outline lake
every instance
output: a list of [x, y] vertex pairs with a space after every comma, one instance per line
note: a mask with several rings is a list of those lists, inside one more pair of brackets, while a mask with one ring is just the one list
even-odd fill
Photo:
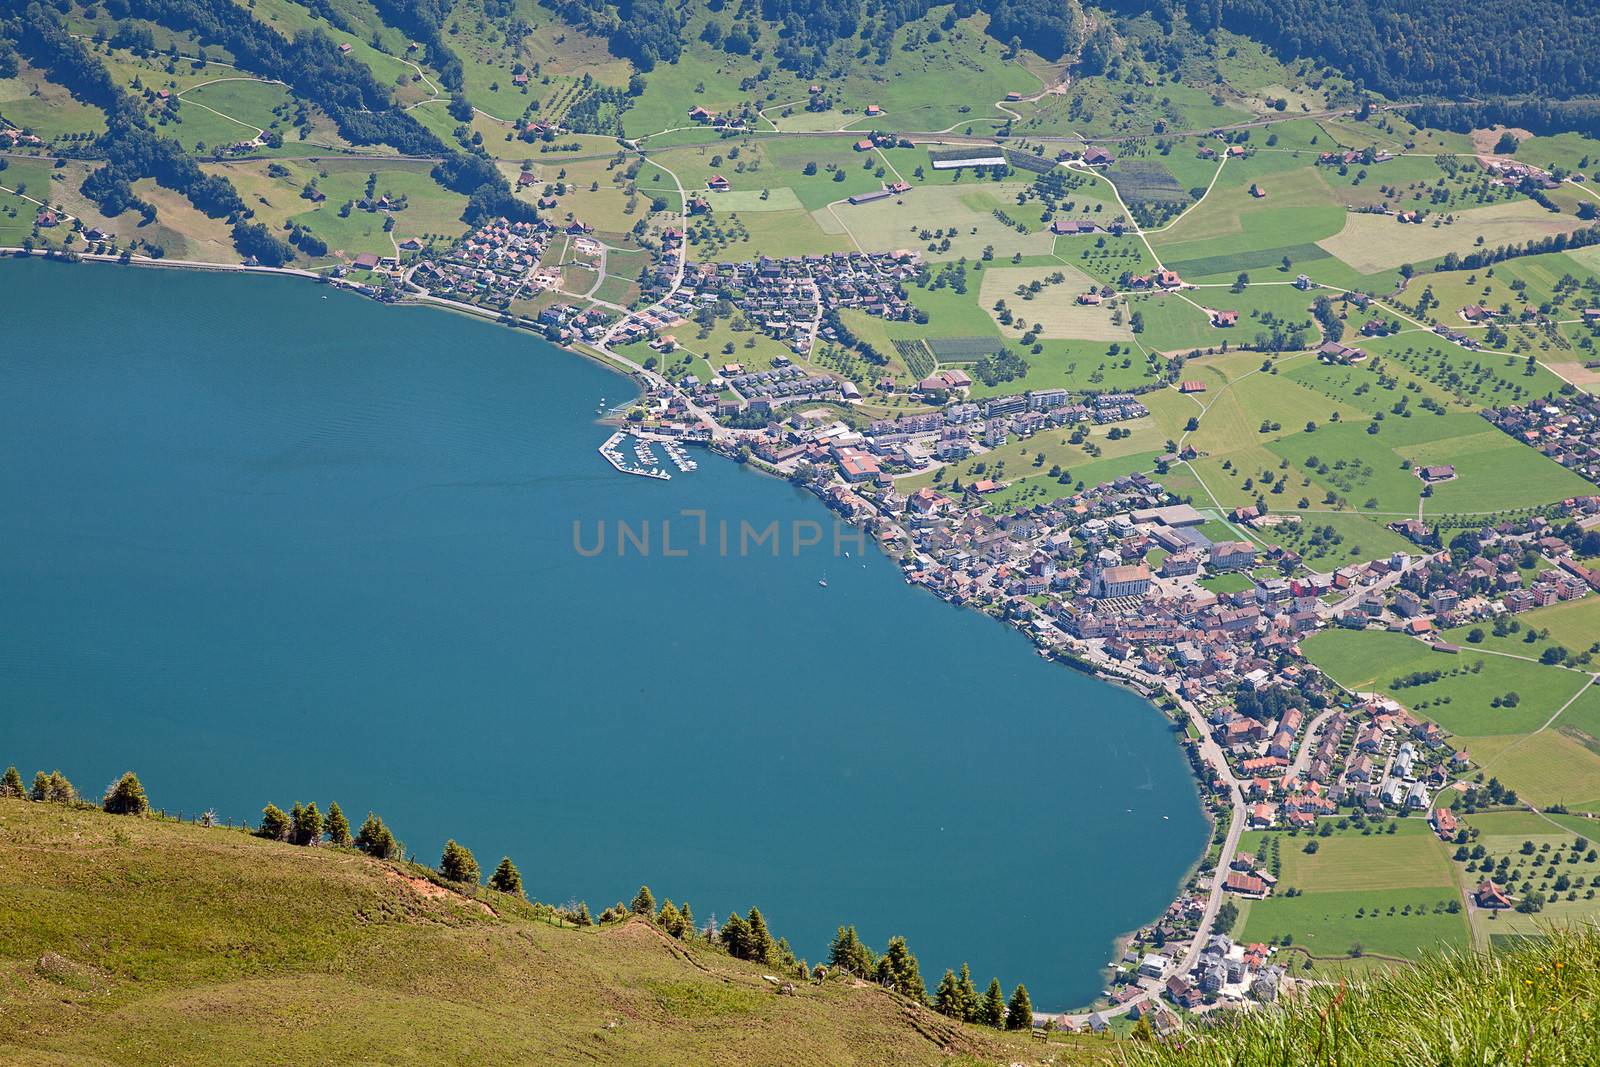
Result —
[[[608, 434], [595, 409], [634, 396], [628, 380], [525, 334], [437, 310], [389, 307], [298, 280], [9, 260], [0, 263], [0, 500], [0, 765], [61, 769], [89, 794], [134, 768], [159, 807], [255, 821], [264, 802], [338, 801], [354, 822], [373, 809], [428, 863], [452, 835], [473, 849], [486, 872], [508, 853], [539, 900], [586, 899], [595, 913], [645, 884], [706, 918], [757, 905], [800, 956], [819, 962], [836, 925], [853, 922], [872, 946], [903, 933], [933, 987], [945, 967], [969, 960], [977, 983], [1026, 981], [1039, 1008], [1077, 1007], [1095, 995], [1112, 938], [1160, 913], [1208, 838], [1194, 783], [1167, 721], [1134, 695], [1040, 659], [1018, 633], [910, 587], [874, 546], [835, 555], [829, 513], [811, 495], [702, 451], [699, 470], [664, 482], [615, 473], [595, 450]], [[717, 524], [780, 524], [781, 550], [718, 551]], [[673, 554], [615, 551], [616, 522], [670, 529]], [[820, 546], [792, 552], [791, 531], [828, 529]], [[696, 509], [707, 515], [707, 547], [693, 539]], [[612, 541], [591, 557], [602, 520]]]

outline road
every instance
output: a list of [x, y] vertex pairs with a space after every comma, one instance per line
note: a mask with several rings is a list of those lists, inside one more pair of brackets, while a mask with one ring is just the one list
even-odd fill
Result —
[[1326, 709], [1313, 718], [1307, 728], [1300, 746], [1291, 765], [1287, 768], [1285, 779], [1304, 775], [1312, 760], [1316, 747], [1313, 740], [1329, 719], [1343, 709], [1336, 706]]

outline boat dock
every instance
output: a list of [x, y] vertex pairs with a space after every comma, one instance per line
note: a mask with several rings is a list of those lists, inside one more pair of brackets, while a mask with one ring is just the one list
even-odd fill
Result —
[[656, 460], [648, 445], [640, 439], [635, 446], [635, 454], [638, 460], [638, 464], [630, 464], [622, 451], [620, 446], [623, 440], [630, 436], [627, 432], [619, 430], [606, 440], [597, 450], [618, 472], [663, 480], [670, 480], [671, 476], [668, 472], [656, 465]]

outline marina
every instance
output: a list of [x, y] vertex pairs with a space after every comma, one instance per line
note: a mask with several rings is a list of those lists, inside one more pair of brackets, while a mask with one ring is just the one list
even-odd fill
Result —
[[637, 437], [634, 450], [638, 465], [630, 465], [620, 446], [622, 441], [632, 436], [625, 431], [616, 431], [597, 450], [618, 472], [669, 481], [672, 475], [660, 467], [648, 444]]

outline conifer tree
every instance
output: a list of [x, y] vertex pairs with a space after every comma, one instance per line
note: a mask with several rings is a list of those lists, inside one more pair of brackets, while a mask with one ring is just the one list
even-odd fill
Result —
[[718, 938], [732, 957], [740, 959], [749, 959], [751, 933], [749, 924], [735, 912], [730, 914], [718, 931]]
[[26, 797], [26, 791], [20, 774], [15, 766], [11, 766], [6, 769], [3, 778], [0, 778], [0, 797], [6, 797], [14, 799], [20, 799]]
[[75, 788], [66, 777], [57, 770], [51, 772], [50, 779], [49, 798], [52, 802], [66, 804], [75, 803], [78, 799], [78, 794]]
[[326, 829], [329, 840], [334, 845], [340, 847], [347, 847], [351, 845], [352, 841], [349, 823], [337, 802], [330, 802], [330, 807], [328, 812]]
[[854, 926], [840, 926], [830, 947], [828, 965], [831, 969], [842, 970], [864, 980], [875, 973], [876, 963], [872, 951], [861, 942]]
[[441, 858], [439, 870], [446, 879], [458, 882], [475, 884], [479, 881], [480, 871], [477, 861], [468, 849], [451, 839], [446, 842]]
[[630, 905], [631, 912], [653, 919], [656, 911], [656, 905], [653, 894], [647, 885], [642, 885]]
[[306, 806], [296, 805], [296, 812], [293, 818], [294, 827], [293, 836], [294, 843], [304, 846], [320, 845], [324, 829], [324, 820], [314, 802]]
[[587, 927], [593, 925], [593, 921], [591, 917], [589, 909], [586, 902], [580, 902], [576, 916], [576, 922], [579, 927]]
[[962, 1010], [961, 1018], [969, 1022], [974, 1022], [978, 1020], [980, 1001], [973, 982], [968, 964], [963, 962], [957, 981], [959, 1000]]
[[376, 858], [390, 860], [398, 858], [402, 850], [400, 844], [381, 819], [373, 813], [369, 812], [354, 841], [355, 846], [360, 850]]
[[490, 888], [515, 896], [523, 896], [522, 882], [519, 871], [509, 857], [503, 857], [489, 881]]
[[1003, 992], [998, 977], [992, 979], [980, 1005], [977, 1021], [997, 1029], [1004, 1028], [1006, 1010]]
[[690, 906], [688, 902], [684, 902], [680, 909], [681, 923], [681, 930], [676, 936], [684, 940], [692, 940], [696, 933], [695, 919]]
[[1015, 988], [1007, 1005], [1006, 1028], [1014, 1031], [1031, 1029], [1033, 1012], [1030, 998], [1024, 984], [1019, 983]]
[[667, 899], [662, 904], [656, 921], [664, 931], [671, 936], [678, 936], [681, 932], [682, 918], [680, 913], [671, 900]]
[[903, 995], [922, 1002], [926, 1001], [927, 993], [916, 958], [909, 950], [903, 937], [896, 936], [890, 939], [885, 955], [878, 961], [877, 976], [880, 983], [887, 985]]
[[961, 1002], [958, 981], [953, 970], [947, 968], [936, 990], [934, 1001], [935, 1010], [941, 1014], [959, 1020], [965, 1019], [964, 1006]]
[[748, 915], [750, 934], [748, 958], [759, 962], [768, 963], [775, 958], [775, 946], [764, 919], [758, 908], [752, 906]]
[[259, 836], [272, 840], [286, 840], [289, 834], [291, 826], [289, 817], [277, 806], [269, 803], [263, 810], [261, 823], [257, 832]]
[[146, 815], [149, 810], [148, 799], [140, 781], [134, 773], [130, 771], [124, 774], [107, 790], [103, 799], [103, 810], [108, 813], [127, 815]]
[[36, 773], [31, 794], [33, 800], [69, 804], [77, 799], [76, 789], [58, 769], [47, 774], [41, 771]]

